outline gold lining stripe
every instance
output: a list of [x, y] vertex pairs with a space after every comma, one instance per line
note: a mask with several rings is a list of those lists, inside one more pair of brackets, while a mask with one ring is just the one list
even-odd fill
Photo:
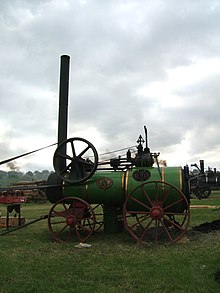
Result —
[[125, 178], [125, 172], [124, 172], [121, 178], [121, 186], [123, 190]]
[[[165, 181], [165, 167], [162, 167], [161, 169], [161, 173], [162, 177], [161, 179], [164, 183]], [[162, 183], [162, 190], [165, 190], [165, 185], [166, 184]]]
[[162, 167], [161, 169], [162, 173], [161, 171], [162, 177], [162, 181], [165, 181], [165, 167]]
[[124, 187], [125, 192], [125, 196], [127, 196], [128, 192], [128, 179], [129, 175], [128, 177], [129, 173], [129, 170], [127, 170], [124, 174], [123, 179], [124, 179], [122, 183], [122, 187]]
[[183, 168], [179, 167], [179, 181], [180, 185], [179, 188], [182, 192], [183, 188], [182, 175], [182, 169]]

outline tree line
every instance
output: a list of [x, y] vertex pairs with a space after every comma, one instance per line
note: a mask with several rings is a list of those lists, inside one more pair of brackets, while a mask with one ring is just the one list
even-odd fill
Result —
[[33, 171], [35, 172], [30, 171], [23, 173], [23, 172], [11, 170], [12, 171], [4, 171], [0, 170], [0, 187], [4, 187], [9, 186], [14, 183], [21, 181], [32, 181], [47, 180], [48, 176], [53, 172], [47, 170], [39, 171]]

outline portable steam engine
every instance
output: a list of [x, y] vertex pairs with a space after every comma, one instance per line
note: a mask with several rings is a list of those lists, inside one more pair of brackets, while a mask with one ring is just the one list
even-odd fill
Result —
[[[185, 233], [189, 222], [189, 191], [184, 172], [181, 167], [159, 167], [157, 158], [159, 154], [150, 152], [147, 143], [147, 130], [145, 126], [146, 142], [145, 148], [143, 147], [144, 139], [139, 136], [136, 156], [132, 157], [130, 149], [127, 153], [126, 158], [118, 158], [102, 163], [98, 163], [98, 155], [94, 146], [86, 140], [81, 138], [70, 138], [60, 144], [54, 153], [54, 165], [55, 173], [51, 174], [48, 180], [47, 196], [49, 201], [54, 204], [50, 211], [48, 219], [49, 228], [54, 238], [59, 241], [68, 240], [74, 235], [82, 242], [88, 239], [92, 232], [100, 228], [100, 225], [104, 224], [104, 232], [109, 233], [115, 233], [121, 231], [124, 226], [136, 240], [143, 243], [147, 241], [161, 241], [165, 239], [174, 242], [181, 238]], [[158, 167], [152, 167], [156, 160]]]

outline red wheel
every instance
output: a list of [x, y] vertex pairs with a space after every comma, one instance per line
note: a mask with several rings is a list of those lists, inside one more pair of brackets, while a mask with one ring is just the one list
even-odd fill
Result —
[[141, 243], [152, 242], [163, 242], [167, 241], [174, 242], [178, 241], [186, 232], [189, 224], [190, 216], [189, 204], [183, 193], [176, 187], [168, 183], [160, 181], [150, 181], [142, 184], [135, 188], [127, 198], [124, 205], [123, 214], [125, 227], [135, 240]]
[[90, 236], [94, 230], [95, 226], [95, 215], [93, 210], [89, 204], [85, 201], [81, 199], [74, 197], [68, 198], [63, 198], [53, 205], [49, 213], [48, 218], [48, 226], [51, 233], [54, 239], [59, 242], [74, 240], [81, 242], [85, 242]]

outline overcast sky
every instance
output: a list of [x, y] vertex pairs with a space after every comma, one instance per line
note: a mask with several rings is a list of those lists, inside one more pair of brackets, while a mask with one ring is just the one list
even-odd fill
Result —
[[[205, 159], [205, 166], [220, 168], [220, 112], [219, 108], [220, 82], [220, 1], [216, 0], [80, 0], [9, 0], [0, 2], [0, 161], [57, 142], [57, 126], [60, 56], [66, 54], [71, 57], [70, 80], [68, 137], [80, 136], [92, 142], [100, 154], [134, 145], [139, 135], [143, 133], [143, 125], [148, 126], [149, 146], [152, 152], [160, 152], [160, 159], [166, 159], [168, 166], [191, 164], [197, 162], [201, 159]], [[48, 169], [53, 171], [53, 154], [56, 148], [52, 148], [15, 161], [16, 166], [22, 171]]]

